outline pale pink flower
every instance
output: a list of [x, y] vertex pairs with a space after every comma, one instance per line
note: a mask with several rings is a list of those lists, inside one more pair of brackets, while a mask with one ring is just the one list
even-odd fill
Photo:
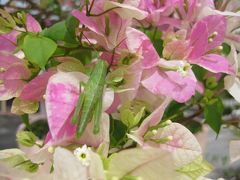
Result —
[[218, 15], [211, 15], [205, 17], [196, 23], [193, 28], [190, 35], [190, 45], [193, 49], [192, 50], [187, 58], [190, 64], [196, 64], [212, 72], [217, 73], [226, 73], [230, 74], [234, 73], [234, 71], [230, 65], [229, 61], [224, 57], [220, 55], [211, 53], [212, 50], [219, 47], [222, 43], [223, 42], [226, 28], [226, 20], [224, 16]]
[[116, 2], [110, 2], [101, 0], [99, 1], [95, 1], [94, 5], [90, 13], [97, 15], [109, 9], [116, 8], [103, 15], [95, 16], [87, 16], [86, 13], [87, 12], [75, 10], [72, 11], [72, 15], [76, 17], [80, 22], [80, 24], [88, 28], [91, 31], [83, 32], [85, 41], [89, 43], [89, 40], [93, 44], [97, 43], [104, 48], [108, 50], [111, 50], [122, 44], [120, 43], [125, 40], [125, 35], [126, 27], [130, 26], [132, 18], [142, 19], [146, 16], [146, 12], [139, 10], [131, 5], [118, 3]]
[[197, 85], [197, 81], [190, 67], [186, 62], [182, 61], [165, 61], [164, 59], [160, 59], [158, 55], [151, 42], [145, 34], [137, 30], [132, 28], [128, 28], [126, 38], [127, 36], [127, 46], [130, 52], [135, 53], [140, 57], [140, 61], [142, 64], [142, 70], [139, 67], [139, 71], [142, 71], [143, 71], [144, 75], [141, 82], [143, 86], [151, 92], [156, 95], [164, 95], [172, 98], [180, 102], [184, 102], [190, 99], [193, 94], [194, 96]]

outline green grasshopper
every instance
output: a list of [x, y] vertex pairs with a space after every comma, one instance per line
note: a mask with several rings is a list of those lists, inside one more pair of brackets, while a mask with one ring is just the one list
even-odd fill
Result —
[[[102, 105], [103, 91], [105, 83], [105, 79], [107, 72], [107, 64], [105, 61], [99, 60], [101, 61], [98, 61], [95, 67], [92, 72], [88, 81], [84, 87], [84, 92], [80, 94], [74, 114], [72, 118], [72, 122], [73, 124], [77, 124], [77, 137], [80, 138], [84, 131], [89, 121], [93, 120], [94, 126], [93, 130], [94, 134], [97, 134], [100, 130], [100, 122], [102, 111]], [[81, 89], [81, 83], [80, 85], [80, 91]]]

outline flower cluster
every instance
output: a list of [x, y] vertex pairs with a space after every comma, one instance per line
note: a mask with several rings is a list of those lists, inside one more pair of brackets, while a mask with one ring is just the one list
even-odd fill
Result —
[[[238, 0], [227, 1], [199, 0], [86, 0], [80, 4], [79, 9], [72, 10], [68, 18], [47, 28], [42, 28], [38, 22], [29, 14], [20, 13], [12, 15], [6, 11], [0, 10], [1, 17], [0, 38], [0, 100], [13, 100], [11, 112], [23, 116], [28, 129], [18, 136], [19, 143], [28, 146], [28, 151], [24, 147], [21, 151], [15, 149], [0, 151], [0, 177], [63, 179], [160, 179], [196, 179], [204, 176], [211, 171], [211, 165], [202, 158], [200, 146], [195, 137], [184, 125], [185, 121], [183, 111], [195, 106], [199, 108], [190, 120], [203, 113], [207, 124], [218, 134], [220, 130], [223, 107], [219, 94], [225, 89], [240, 103], [239, 87], [238, 57], [240, 38], [238, 31], [240, 23], [240, 14], [236, 11], [240, 6]], [[31, 130], [28, 120], [28, 114], [33, 114], [38, 111], [40, 103], [45, 103], [49, 130], [44, 140], [37, 142], [34, 132], [28, 137]]]

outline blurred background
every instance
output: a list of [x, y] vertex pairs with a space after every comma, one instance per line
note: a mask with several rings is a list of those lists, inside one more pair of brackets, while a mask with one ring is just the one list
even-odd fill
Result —
[[[193, 122], [188, 127], [197, 137], [203, 149], [205, 158], [212, 164], [214, 165], [215, 169], [208, 177], [215, 179], [220, 178], [236, 180], [240, 178], [240, 161], [230, 162], [229, 149], [229, 143], [233, 140], [240, 140], [240, 130], [239, 126], [240, 118], [240, 104], [233, 100], [227, 93], [223, 95], [224, 99], [223, 103], [225, 108], [223, 119], [223, 124], [219, 135], [217, 137], [216, 133], [207, 126], [202, 126], [203, 119], [202, 115], [195, 117]], [[72, 0], [0, 0], [0, 8], [7, 10], [9, 12], [13, 13], [21, 11], [32, 14], [40, 23], [42, 27], [47, 27], [66, 18], [72, 9], [81, 7], [84, 0], [80, 0], [76, 1]], [[10, 113], [11, 109], [11, 100], [6, 102], [0, 102], [0, 149], [13, 148], [18, 146], [16, 140], [16, 132], [19, 130], [24, 128], [21, 118]], [[46, 121], [46, 114], [44, 104], [42, 102], [39, 112], [30, 117], [32, 127], [40, 139], [47, 133], [48, 129]], [[193, 108], [183, 113], [183, 115], [190, 115], [196, 110]]]

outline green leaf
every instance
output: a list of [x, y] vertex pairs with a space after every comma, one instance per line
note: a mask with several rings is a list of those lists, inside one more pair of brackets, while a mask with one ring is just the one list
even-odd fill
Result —
[[161, 37], [162, 37], [162, 32], [157, 29], [152, 29], [154, 30], [148, 31], [146, 33], [151, 40], [153, 44], [154, 47], [159, 55], [160, 56], [162, 57], [163, 45], [163, 41]]
[[[177, 120], [177, 118], [181, 118], [183, 117], [183, 113], [179, 110], [184, 107], [185, 104], [183, 103], [179, 103], [175, 101], [172, 101], [168, 106], [165, 111], [164, 114], [163, 119], [165, 119], [171, 117], [172, 122], [173, 121]], [[173, 117], [173, 115], [175, 115], [176, 113], [176, 116]]]
[[201, 67], [197, 65], [192, 65], [192, 69], [196, 77], [199, 81], [204, 81], [205, 73], [206, 75], [207, 70], [206, 70]]
[[75, 18], [74, 20], [74, 17], [69, 17], [66, 21], [62, 21], [55, 24], [49, 28], [44, 29], [41, 33], [43, 36], [47, 37], [56, 41], [62, 41], [73, 44], [77, 44], [75, 45], [71, 45], [69, 44], [67, 45], [73, 47], [79, 44], [77, 43], [76, 39], [75, 30], [78, 25], [78, 21], [77, 23]]
[[122, 121], [113, 119], [111, 117], [110, 124], [110, 146], [112, 147], [116, 147], [116, 146], [124, 144], [124, 138], [126, 137], [127, 129], [128, 129], [126, 125], [125, 124], [124, 125]]
[[92, 60], [93, 59], [92, 52], [91, 50], [83, 49], [80, 49], [72, 51], [69, 53], [69, 56], [75, 57], [75, 58], [80, 60], [84, 65], [89, 64]]
[[31, 146], [35, 145], [35, 143], [37, 139], [37, 138], [32, 132], [28, 131], [21, 131], [19, 132], [18, 132], [16, 136], [17, 136], [17, 141], [21, 144], [27, 147], [33, 147]]
[[65, 24], [68, 31], [71, 35], [75, 36], [76, 30], [76, 29], [79, 25], [79, 23], [78, 19], [73, 16], [70, 16], [66, 19]]
[[23, 46], [23, 50], [26, 56], [30, 62], [37, 65], [43, 69], [47, 63], [49, 59], [53, 54], [55, 51], [57, 47], [57, 45], [55, 42], [48, 38], [39, 36], [35, 36], [31, 34], [28, 34], [24, 39]]
[[196, 159], [190, 163], [183, 166], [177, 169], [177, 173], [178, 172], [182, 173], [188, 176], [192, 179], [197, 179], [198, 177], [207, 175], [212, 169], [212, 167], [207, 161], [203, 160], [201, 156], [200, 157]]
[[221, 126], [222, 118], [222, 116], [224, 108], [222, 101], [220, 98], [214, 98], [205, 104], [204, 108], [204, 112], [205, 122], [218, 134], [220, 130]]

